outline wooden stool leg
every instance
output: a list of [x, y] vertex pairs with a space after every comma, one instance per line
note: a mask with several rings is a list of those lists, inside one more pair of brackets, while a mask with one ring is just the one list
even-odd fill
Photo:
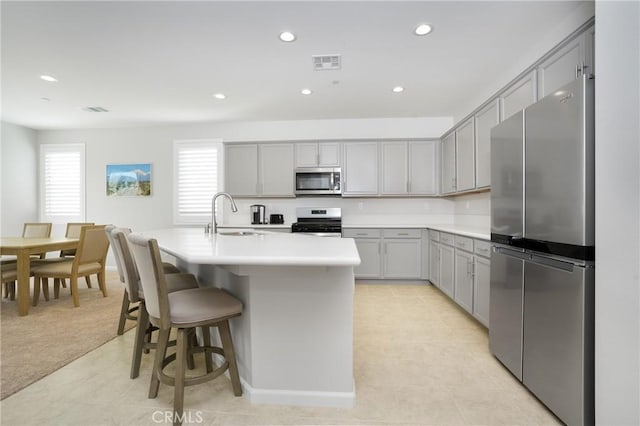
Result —
[[85, 278], [86, 284], [88, 288], [92, 288], [91, 280], [89, 275], [85, 276]]
[[191, 370], [195, 369], [195, 360], [193, 355], [193, 351], [190, 349], [197, 347], [198, 345], [197, 337], [195, 331], [188, 336], [188, 347], [186, 364], [188, 369]]
[[132, 379], [133, 379], [139, 376], [140, 367], [143, 349], [145, 345], [145, 336], [147, 333], [147, 329], [149, 326], [149, 319], [147, 310], [141, 302], [138, 313], [138, 318], [134, 343], [134, 347], [130, 377]]
[[176, 366], [175, 373], [174, 396], [174, 425], [181, 425], [184, 402], [184, 384], [185, 380], [187, 355], [189, 342], [189, 329], [178, 329], [176, 349]]
[[[211, 336], [209, 327], [202, 327], [203, 341], [203, 346], [207, 347], [211, 346]], [[212, 358], [212, 354], [204, 350], [205, 363], [206, 367], [206, 372], [209, 373], [213, 371]]]
[[104, 270], [100, 272], [97, 274], [98, 278], [99, 287], [103, 295], [103, 297], [107, 297], [108, 296], [107, 292], [106, 281], [106, 273]]
[[59, 298], [60, 290], [60, 285], [61, 279], [63, 283], [64, 281], [64, 279], [54, 278], [54, 298], [57, 299]]
[[156, 398], [159, 390], [159, 376], [162, 370], [162, 364], [166, 354], [171, 328], [165, 329], [159, 329], [159, 330], [153, 369], [152, 374], [149, 391], [149, 398]]
[[117, 335], [121, 335], [124, 333], [124, 329], [127, 317], [129, 306], [129, 298], [128, 293], [125, 289], [121, 306], [120, 316], [117, 331]]
[[239, 375], [232, 338], [228, 321], [224, 321], [218, 324], [219, 332], [226, 360], [229, 362], [229, 373], [235, 396], [242, 396], [242, 389], [239, 377]]

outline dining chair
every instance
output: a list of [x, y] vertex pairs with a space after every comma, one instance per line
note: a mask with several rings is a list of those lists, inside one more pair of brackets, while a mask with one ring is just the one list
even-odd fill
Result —
[[[23, 224], [22, 238], [46, 238], [50, 237], [52, 227], [52, 223], [38, 222], [29, 222]], [[9, 277], [9, 274], [3, 274], [2, 282], [5, 298], [10, 298], [10, 300], [15, 300], [15, 280], [4, 279], [5, 275]], [[15, 257], [12, 259], [7, 256], [1, 261], [2, 269], [7, 271], [13, 267], [15, 270], [16, 264]], [[40, 260], [45, 259], [46, 253], [39, 254], [30, 256], [30, 262], [34, 267], [38, 265]]]
[[[140, 281], [145, 297], [145, 303], [151, 324], [159, 328], [159, 334], [149, 390], [149, 398], [157, 398], [160, 382], [174, 386], [174, 399], [173, 412], [174, 425], [182, 423], [184, 403], [184, 387], [198, 384], [214, 379], [228, 370], [233, 390], [235, 396], [242, 396], [242, 391], [229, 324], [230, 319], [240, 316], [242, 312], [242, 302], [223, 290], [211, 287], [202, 287], [168, 293], [167, 276], [163, 273], [158, 241], [132, 232], [127, 238], [140, 276]], [[206, 373], [196, 377], [185, 377], [190, 336], [195, 333], [196, 327], [202, 327], [203, 345], [191, 349], [195, 352], [204, 352], [205, 357]], [[175, 354], [166, 356], [171, 329], [177, 329], [176, 348]], [[211, 346], [210, 327], [217, 327], [222, 347]], [[224, 356], [224, 361], [214, 369], [211, 357], [212, 353]], [[164, 372], [164, 367], [175, 361], [175, 373], [172, 378]]]
[[[65, 234], [65, 238], [79, 238], [83, 226], [92, 226], [96, 224], [93, 222], [85, 222], [79, 223], [75, 222], [67, 223]], [[75, 247], [70, 249], [65, 249], [61, 250], [59, 254], [59, 258], [64, 259], [71, 258], [75, 256], [76, 251]], [[85, 281], [88, 288], [92, 288], [91, 281], [89, 276], [85, 276]], [[63, 287], [66, 287], [65, 281], [63, 279], [61, 282]]]
[[[144, 294], [139, 283], [140, 277], [129, 247], [126, 236], [132, 232], [127, 229], [114, 227], [110, 233], [112, 243], [111, 247], [118, 259], [117, 263], [122, 269], [122, 276], [125, 286], [125, 296], [128, 296], [128, 302], [132, 304], [137, 303], [136, 332], [130, 375], [132, 379], [138, 377], [143, 351], [155, 348], [155, 344], [151, 342], [151, 335], [157, 328], [151, 326], [145, 304]], [[169, 263], [162, 262], [162, 271], [166, 274], [167, 288], [169, 293], [176, 291], [195, 288], [199, 287], [197, 281], [192, 274], [181, 273], [177, 268]]]
[[[109, 241], [104, 230], [104, 225], [96, 225], [92, 226], [82, 226], [79, 238], [79, 243], [75, 256], [70, 260], [46, 263], [33, 269], [35, 283], [34, 287], [33, 306], [37, 305], [39, 297], [40, 283], [45, 294], [45, 300], [48, 296], [48, 289], [47, 278], [69, 279], [74, 306], [79, 307], [78, 287], [77, 282], [79, 277], [85, 277], [89, 275], [96, 274], [98, 278], [99, 287], [104, 297], [107, 296], [105, 269], [106, 259], [109, 246]], [[60, 283], [54, 281], [54, 295], [58, 299]]]

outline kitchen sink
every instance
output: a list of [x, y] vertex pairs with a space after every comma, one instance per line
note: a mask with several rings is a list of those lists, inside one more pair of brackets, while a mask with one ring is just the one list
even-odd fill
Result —
[[221, 235], [234, 236], [248, 236], [255, 235], [259, 234], [257, 232], [249, 231], [233, 231], [229, 232], [222, 232], [218, 233]]

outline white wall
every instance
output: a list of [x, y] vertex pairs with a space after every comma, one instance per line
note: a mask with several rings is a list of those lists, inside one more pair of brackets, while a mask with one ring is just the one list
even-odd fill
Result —
[[0, 212], [0, 234], [4, 236], [21, 236], [24, 222], [38, 221], [38, 152], [36, 131], [9, 123], [2, 122], [0, 143], [1, 151]]
[[640, 86], [638, 80], [640, 73], [640, 2], [635, 2], [596, 1], [596, 86], [596, 352], [596, 421], [602, 425], [640, 425], [640, 177]]
[[475, 193], [457, 196], [452, 199], [454, 203], [454, 220], [456, 225], [468, 226], [482, 229], [486, 231], [490, 229], [490, 192], [485, 192]]

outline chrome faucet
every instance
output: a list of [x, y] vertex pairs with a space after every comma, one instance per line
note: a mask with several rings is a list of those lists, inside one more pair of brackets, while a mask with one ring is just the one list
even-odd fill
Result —
[[231, 206], [232, 212], [237, 212], [238, 210], [234, 200], [230, 194], [225, 192], [219, 192], [214, 195], [212, 199], [212, 220], [211, 224], [212, 226], [208, 229], [210, 233], [215, 234], [217, 233], [217, 228], [216, 207], [216, 201], [219, 196], [223, 196], [229, 199]]

